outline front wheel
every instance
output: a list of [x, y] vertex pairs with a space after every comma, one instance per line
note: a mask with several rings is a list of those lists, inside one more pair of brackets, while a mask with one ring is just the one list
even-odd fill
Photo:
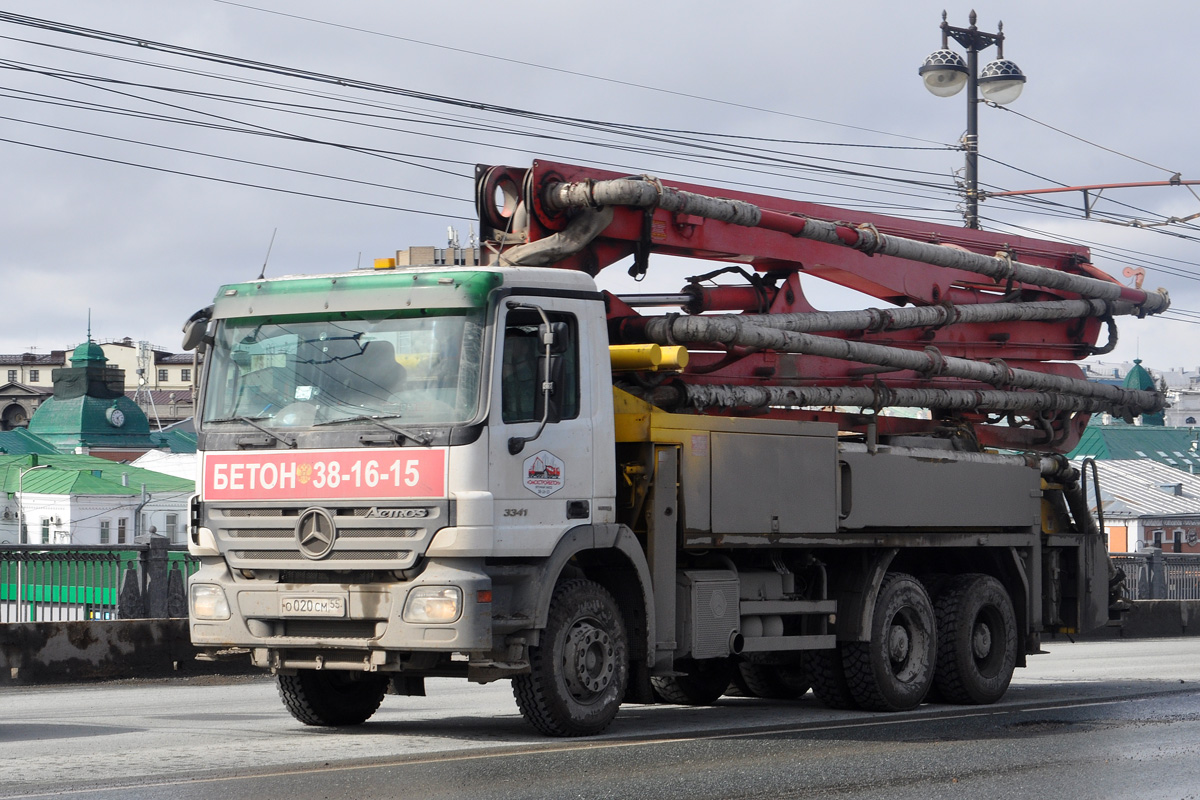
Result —
[[933, 607], [925, 588], [916, 578], [903, 573], [887, 573], [881, 583], [872, 615], [869, 641], [845, 643], [843, 655], [847, 684], [858, 705], [866, 710], [899, 711], [915, 708], [925, 699], [933, 680], [937, 650], [936, 621]]
[[514, 697], [524, 718], [542, 733], [553, 736], [581, 736], [598, 734], [610, 724], [618, 712], [628, 681], [628, 645], [619, 607], [611, 594], [600, 585], [588, 580], [574, 579], [557, 586], [552, 598], [548, 620], [539, 646], [529, 648], [530, 673], [512, 678]]
[[340, 671], [299, 670], [295, 675], [277, 675], [277, 686], [282, 702], [295, 719], [307, 725], [318, 726], [348, 726], [361, 724], [371, 717], [380, 706], [388, 685], [388, 679], [376, 673], [359, 673]]

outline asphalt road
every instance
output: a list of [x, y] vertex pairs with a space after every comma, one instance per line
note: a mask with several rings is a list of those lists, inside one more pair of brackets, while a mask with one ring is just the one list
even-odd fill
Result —
[[626, 706], [605, 736], [582, 740], [552, 740], [537, 735], [520, 719], [506, 682], [483, 687], [447, 680], [430, 681], [428, 698], [388, 698], [372, 721], [354, 730], [304, 728], [283, 711], [271, 680], [174, 680], [44, 688], [7, 688], [0, 693], [0, 797], [151, 798], [286, 798], [290, 800], [391, 797], [448, 798], [837, 798], [1200, 798], [1200, 638], [1052, 644], [1021, 671], [1003, 702], [987, 708], [928, 705], [914, 712], [894, 715], [835, 712], [820, 708], [810, 696], [790, 704], [728, 697], [714, 707]]

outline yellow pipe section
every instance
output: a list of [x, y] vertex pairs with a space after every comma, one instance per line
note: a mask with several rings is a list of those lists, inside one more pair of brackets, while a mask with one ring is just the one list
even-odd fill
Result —
[[614, 372], [631, 371], [680, 371], [685, 368], [688, 362], [688, 354], [686, 348], [681, 346], [662, 346], [655, 344], [640, 344], [636, 345], [609, 345], [611, 367]]

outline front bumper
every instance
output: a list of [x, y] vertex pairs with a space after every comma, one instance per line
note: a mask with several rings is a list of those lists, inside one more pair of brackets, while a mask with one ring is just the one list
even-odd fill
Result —
[[[333, 667], [345, 662], [363, 670], [398, 662], [410, 653], [482, 653], [492, 650], [491, 578], [482, 569], [482, 559], [428, 560], [419, 577], [407, 582], [360, 584], [332, 583], [290, 584], [234, 577], [223, 558], [205, 558], [201, 568], [189, 580], [189, 586], [203, 584], [219, 586], [224, 592], [229, 605], [229, 619], [198, 619], [191, 607], [189, 625], [193, 644], [206, 649], [251, 648], [259, 665], [293, 668], [307, 665]], [[413, 623], [404, 621], [403, 613], [408, 596], [416, 587], [457, 587], [462, 593], [461, 611], [455, 621], [442, 623]], [[294, 610], [297, 600], [334, 599], [341, 602], [344, 612], [338, 617], [310, 615]]]

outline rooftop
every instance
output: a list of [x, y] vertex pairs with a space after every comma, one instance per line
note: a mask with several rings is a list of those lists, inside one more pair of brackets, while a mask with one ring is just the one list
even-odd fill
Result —
[[1191, 448], [1200, 432], [1193, 428], [1185, 427], [1141, 426], [1118, 423], [1109, 425], [1092, 424], [1087, 426], [1077, 446], [1069, 455], [1070, 459], [1092, 457], [1101, 460], [1127, 460], [1148, 459], [1185, 472], [1200, 466], [1200, 445], [1195, 452]]
[[0, 456], [0, 491], [15, 494], [19, 488], [23, 493], [89, 495], [140, 495], [143, 484], [148, 492], [190, 492], [194, 490], [193, 481], [133, 466], [84, 455], [38, 455]]
[[[1200, 477], [1150, 460], [1149, 459], [1104, 461], [1098, 464], [1098, 469], [1104, 515], [1120, 518], [1159, 516], [1200, 515]], [[1095, 509], [1094, 497], [1088, 480], [1089, 507]]]
[[65, 360], [65, 351], [53, 351], [47, 354], [24, 353], [20, 354], [0, 354], [0, 365], [23, 365], [46, 366], [61, 366]]
[[27, 429], [19, 427], [9, 431], [0, 431], [0, 455], [26, 455], [34, 453], [43, 454], [52, 454], [56, 452], [55, 448], [48, 442], [34, 434], [29, 433]]

